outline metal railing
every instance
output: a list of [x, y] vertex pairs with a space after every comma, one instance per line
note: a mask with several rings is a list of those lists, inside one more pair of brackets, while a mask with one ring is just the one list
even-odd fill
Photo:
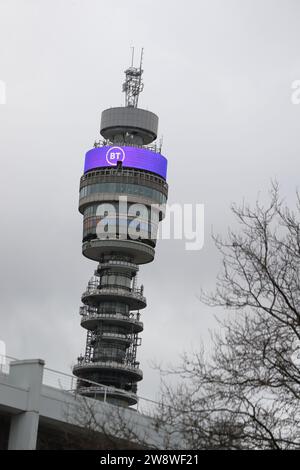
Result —
[[100, 394], [101, 395], [103, 396], [103, 401], [106, 402], [107, 400], [107, 396], [110, 395], [121, 397], [129, 398], [133, 401], [138, 402], [138, 398], [136, 394], [135, 393], [119, 389], [113, 388], [114, 387], [101, 386], [97, 384], [98, 385], [84, 386], [78, 386], [77, 391], [78, 393], [87, 395], [88, 396], [92, 398], [98, 398]]
[[[103, 392], [103, 402], [107, 401], [108, 394], [130, 397], [136, 401], [136, 404], [130, 409], [134, 409], [142, 414], [149, 415], [150, 409], [155, 408], [160, 404], [157, 401], [138, 395], [133, 392], [127, 391], [86, 379], [80, 379], [73, 375], [46, 367], [44, 367], [43, 376], [43, 385], [57, 389], [71, 394], [75, 397], [80, 394], [88, 391], [89, 398], [99, 399], [99, 392]], [[9, 375], [11, 362], [18, 361], [19, 359], [9, 356], [0, 355], [0, 374], [7, 376]], [[142, 403], [149, 408], [146, 410], [141, 408], [141, 403]]]
[[112, 338], [117, 338], [125, 340], [130, 341], [132, 340], [132, 336], [130, 334], [126, 334], [110, 332], [103, 332], [102, 331], [101, 336], [105, 338], [105, 337]]
[[83, 316], [92, 316], [97, 315], [110, 318], [115, 317], [120, 319], [129, 320], [133, 321], [140, 322], [140, 313], [138, 312], [131, 312], [127, 315], [121, 312], [115, 311], [107, 311], [103, 312], [95, 307], [84, 305], [85, 306], [80, 306], [79, 311], [80, 315]]
[[121, 369], [134, 372], [141, 376], [143, 376], [142, 371], [139, 367], [139, 363], [133, 364], [123, 362], [109, 361], [88, 361], [83, 358], [83, 357], [78, 360], [77, 365], [75, 365], [75, 368], [79, 367], [96, 368], [94, 367], [104, 368], [108, 368]]
[[106, 146], [112, 146], [116, 145], [121, 146], [127, 146], [145, 149], [152, 151], [152, 152], [161, 154], [162, 144], [161, 142], [152, 144], [153, 145], [143, 145], [135, 143], [123, 142], [111, 142], [108, 140], [103, 139], [99, 139], [99, 140], [94, 142], [94, 148], [98, 148]]
[[89, 343], [92, 344], [96, 341], [95, 340], [108, 338], [111, 339], [122, 340], [128, 342], [133, 342], [134, 338], [133, 339], [133, 335], [124, 333], [118, 333], [110, 331], [111, 332], [106, 331], [104, 332], [99, 333], [95, 334], [92, 334], [91, 338], [89, 339]]
[[94, 312], [96, 313], [81, 314], [82, 318], [81, 319], [81, 325], [87, 321], [92, 320], [118, 320], [125, 321], [130, 324], [133, 325], [139, 326], [139, 327], [142, 331], [143, 327], [143, 322], [140, 321], [136, 318], [120, 314], [116, 314], [100, 313]]
[[97, 288], [93, 286], [88, 286], [86, 291], [82, 294], [82, 298], [91, 295], [103, 295], [108, 294], [119, 295], [123, 296], [130, 297], [140, 300], [144, 303], [146, 303], [146, 299], [143, 295], [141, 289], [127, 289], [123, 287], [113, 287], [115, 286], [107, 287], [109, 286], [103, 287], [99, 287]]

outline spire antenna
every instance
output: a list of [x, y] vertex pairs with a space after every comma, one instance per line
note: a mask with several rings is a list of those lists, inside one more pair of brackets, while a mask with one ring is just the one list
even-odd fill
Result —
[[122, 87], [122, 91], [125, 92], [125, 106], [129, 107], [133, 107], [137, 108], [138, 102], [139, 94], [143, 91], [144, 85], [142, 81], [142, 77], [143, 71], [142, 67], [143, 51], [143, 47], [141, 50], [140, 61], [139, 68], [134, 67], [134, 46], [132, 48], [131, 66], [125, 70], [125, 81]]

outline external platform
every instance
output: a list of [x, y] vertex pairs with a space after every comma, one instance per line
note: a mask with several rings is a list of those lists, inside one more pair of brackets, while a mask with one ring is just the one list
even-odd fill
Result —
[[118, 253], [131, 257], [134, 263], [139, 265], [149, 263], [153, 261], [155, 254], [155, 249], [149, 245], [135, 240], [121, 240], [115, 239], [108, 240], [96, 238], [92, 240], [84, 242], [82, 246], [82, 252], [84, 256], [92, 260], [99, 262], [103, 254], [104, 255]]
[[114, 403], [114, 401], [120, 404], [120, 402], [125, 402], [127, 406], [132, 406], [138, 403], [138, 398], [136, 394], [132, 392], [130, 392], [112, 387], [109, 387], [108, 390], [103, 387], [93, 386], [89, 387], [83, 386], [79, 386], [77, 389], [78, 393], [87, 397], [91, 397], [98, 400], [102, 401], [106, 401], [107, 396], [109, 396], [110, 403]]
[[143, 331], [143, 323], [133, 318], [124, 315], [118, 314], [89, 314], [87, 315], [82, 315], [81, 322], [81, 326], [88, 330], [92, 331], [98, 326], [99, 322], [104, 322], [113, 326], [126, 327], [130, 326], [133, 333], [137, 334]]
[[78, 364], [73, 367], [73, 374], [81, 378], [84, 378], [86, 372], [88, 375], [91, 371], [95, 372], [102, 371], [112, 371], [116, 372], [120, 375], [124, 375], [128, 381], [133, 381], [133, 382], [142, 380], [143, 376], [142, 370], [129, 364], [123, 364], [118, 362], [110, 361], [86, 362], [83, 361], [82, 363]]
[[100, 302], [111, 301], [117, 301], [122, 302], [127, 304], [131, 310], [139, 310], [145, 308], [147, 304], [146, 299], [139, 291], [129, 290], [119, 287], [104, 287], [102, 288], [91, 288], [84, 292], [82, 296], [82, 302], [88, 305], [93, 305], [97, 306]]

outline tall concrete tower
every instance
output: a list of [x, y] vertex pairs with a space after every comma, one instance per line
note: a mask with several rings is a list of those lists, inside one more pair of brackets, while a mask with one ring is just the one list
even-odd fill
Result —
[[[80, 356], [72, 371], [78, 378], [78, 392], [84, 395], [103, 399], [104, 392], [108, 401], [124, 406], [130, 406], [137, 402], [137, 383], [143, 377], [137, 357], [137, 347], [142, 343], [139, 335], [143, 330], [140, 311], [146, 307], [146, 299], [143, 292], [143, 286], [138, 287], [137, 276], [140, 265], [152, 262], [154, 258], [158, 226], [164, 215], [164, 207], [167, 200], [168, 186], [166, 181], [167, 161], [161, 154], [161, 145], [157, 145], [158, 117], [150, 111], [138, 108], [138, 97], [143, 88], [142, 77], [142, 53], [139, 67], [134, 67], [132, 58], [131, 66], [125, 71], [126, 78], [122, 88], [125, 93], [125, 106], [106, 109], [102, 112], [100, 132], [103, 139], [95, 143], [93, 148], [86, 153], [84, 172], [80, 182], [79, 210], [83, 216], [83, 240], [82, 251], [84, 256], [98, 263], [94, 274], [82, 296], [82, 304], [80, 308], [81, 326], [87, 330], [87, 337], [85, 354]], [[99, 383], [91, 387], [84, 379]], [[109, 386], [107, 391], [100, 384]]]

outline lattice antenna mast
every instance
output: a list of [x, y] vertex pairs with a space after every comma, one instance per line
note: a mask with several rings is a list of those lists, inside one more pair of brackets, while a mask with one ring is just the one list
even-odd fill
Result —
[[125, 92], [125, 106], [130, 107], [138, 107], [138, 102], [139, 94], [143, 91], [144, 85], [142, 81], [142, 77], [143, 71], [142, 66], [143, 52], [143, 48], [141, 49], [140, 64], [138, 68], [133, 66], [134, 60], [134, 47], [132, 47], [132, 57], [131, 66], [127, 69], [125, 71], [126, 78], [121, 91]]

